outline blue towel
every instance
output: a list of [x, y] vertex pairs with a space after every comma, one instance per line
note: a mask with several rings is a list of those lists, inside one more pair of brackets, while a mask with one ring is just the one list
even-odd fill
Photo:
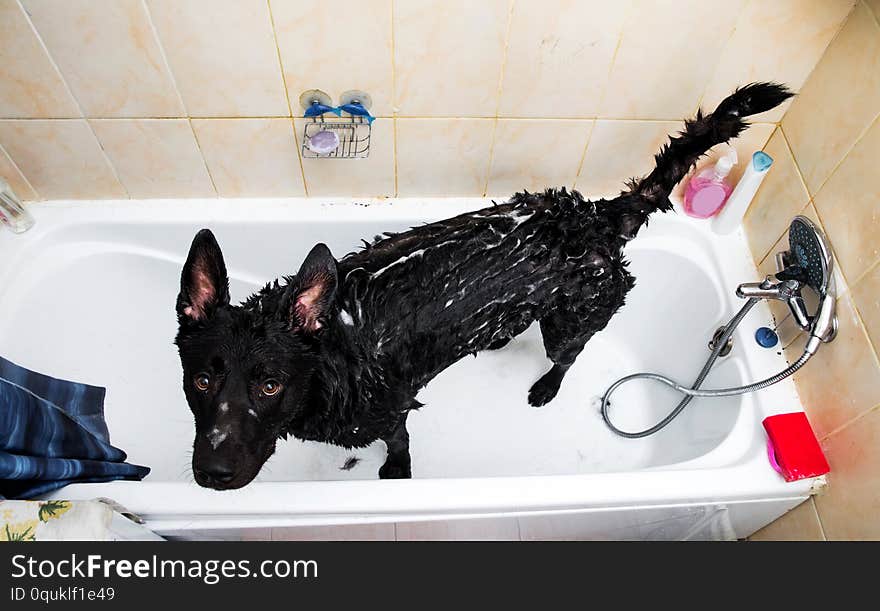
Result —
[[57, 379], [27, 370], [0, 357], [0, 498], [18, 499], [35, 497], [72, 483], [109, 481], [119, 479], [141, 479], [149, 473], [149, 468], [125, 463], [126, 453], [110, 444], [109, 435], [103, 414], [104, 388]]

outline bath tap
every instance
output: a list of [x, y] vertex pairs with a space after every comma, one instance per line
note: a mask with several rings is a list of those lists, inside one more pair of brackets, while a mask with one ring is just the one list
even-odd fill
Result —
[[[657, 373], [636, 373], [619, 379], [607, 389], [602, 399], [601, 412], [606, 425], [616, 434], [629, 438], [641, 438], [654, 434], [669, 424], [688, 404], [694, 397], [720, 397], [744, 394], [766, 388], [790, 376], [806, 364], [822, 344], [833, 341], [837, 333], [836, 296], [833, 284], [833, 259], [830, 248], [823, 233], [811, 220], [799, 215], [794, 218], [789, 228], [789, 249], [776, 254], [777, 273], [773, 276], [766, 276], [762, 282], [739, 284], [736, 295], [748, 301], [723, 329], [723, 333], [710, 344], [713, 348], [712, 353], [692, 385], [686, 386]], [[760, 299], [780, 300], [787, 303], [798, 326], [809, 335], [801, 356], [784, 370], [766, 379], [743, 386], [708, 390], [700, 388], [716, 360], [739, 324], [750, 310]], [[648, 379], [667, 385], [685, 396], [675, 408], [656, 425], [637, 432], [627, 432], [618, 428], [611, 422], [608, 411], [611, 395], [620, 386], [635, 379]], [[818, 296], [818, 303], [812, 316], [800, 291], [807, 286]]]
[[23, 233], [32, 227], [34, 223], [34, 219], [24, 207], [9, 185], [0, 177], [0, 224], [6, 225], [9, 229], [15, 233]]

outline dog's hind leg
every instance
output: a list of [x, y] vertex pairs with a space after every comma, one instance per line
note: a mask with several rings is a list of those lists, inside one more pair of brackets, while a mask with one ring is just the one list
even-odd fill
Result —
[[530, 405], [540, 407], [550, 402], [556, 395], [567, 372], [592, 336], [607, 325], [617, 308], [604, 308], [590, 310], [560, 307], [540, 319], [540, 327], [547, 356], [553, 364], [552, 368], [539, 379], [531, 388], [528, 395]]
[[406, 425], [407, 413], [403, 413], [395, 428], [386, 436], [381, 437], [387, 447], [387, 457], [385, 462], [379, 470], [379, 479], [406, 479], [411, 478], [411, 459], [409, 449], [409, 437]]

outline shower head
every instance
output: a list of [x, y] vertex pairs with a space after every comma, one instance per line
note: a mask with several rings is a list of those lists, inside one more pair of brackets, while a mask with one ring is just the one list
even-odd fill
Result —
[[833, 267], [833, 261], [830, 248], [824, 235], [811, 220], [804, 216], [800, 215], [794, 218], [789, 229], [789, 250], [785, 258], [786, 266], [797, 266], [802, 271], [806, 284], [812, 288], [820, 297], [825, 297], [828, 293]]

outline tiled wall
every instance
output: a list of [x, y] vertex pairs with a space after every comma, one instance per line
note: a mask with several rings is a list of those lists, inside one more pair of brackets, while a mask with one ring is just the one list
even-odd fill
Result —
[[[157, 197], [506, 195], [517, 189], [572, 185], [591, 195], [615, 194], [625, 177], [649, 171], [655, 149], [700, 104], [710, 108], [737, 85], [756, 79], [776, 79], [799, 89], [852, 9], [855, 0], [499, 0], [347, 0], [330, 5], [303, 0], [0, 0], [0, 172], [24, 199]], [[301, 91], [320, 87], [335, 98], [347, 88], [371, 92], [376, 116], [371, 156], [366, 160], [301, 160], [298, 143], [302, 128], [298, 99]], [[766, 113], [738, 146], [744, 154], [763, 147], [786, 108]], [[830, 169], [810, 164], [808, 182]]]
[[[755, 539], [880, 539], [880, 307], [880, 92], [880, 0], [859, 2], [794, 101], [767, 147], [777, 161], [746, 215], [746, 227], [752, 251], [762, 270], [773, 272], [772, 254], [784, 248], [783, 235], [793, 215], [801, 212], [819, 223], [832, 243], [837, 271], [839, 334], [833, 343], [824, 346], [795, 377], [799, 395], [831, 465], [828, 489], [757, 534]], [[789, 360], [794, 360], [802, 352], [804, 336], [794, 339], [784, 305], [776, 309]]]

